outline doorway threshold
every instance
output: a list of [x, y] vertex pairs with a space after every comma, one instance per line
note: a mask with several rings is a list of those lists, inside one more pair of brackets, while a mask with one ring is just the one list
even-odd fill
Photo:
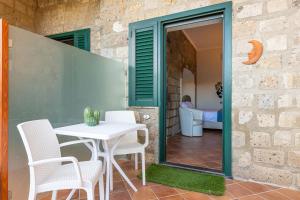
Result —
[[[197, 167], [183, 164], [168, 162], [162, 162], [164, 163], [160, 163], [160, 164], [168, 166], [177, 168], [182, 169], [189, 170], [197, 172], [207, 173], [216, 175], [221, 176], [225, 176], [224, 173], [218, 170], [210, 169], [209, 168]], [[230, 178], [229, 176], [228, 178]]]

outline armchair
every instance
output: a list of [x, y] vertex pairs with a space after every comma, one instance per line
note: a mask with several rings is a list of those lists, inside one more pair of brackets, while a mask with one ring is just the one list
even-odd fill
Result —
[[180, 123], [181, 127], [181, 131], [182, 135], [187, 136], [193, 137], [194, 136], [202, 136], [203, 134], [203, 121], [202, 123], [203, 116], [203, 112], [199, 110], [187, 108], [184, 108], [180, 107], [179, 109]]
[[[38, 120], [22, 123], [17, 126], [24, 144], [28, 158], [28, 162], [30, 173], [30, 181], [29, 200], [35, 200], [38, 193], [52, 191], [52, 200], [56, 199], [57, 193], [58, 190], [73, 189], [67, 199], [71, 199], [76, 189], [83, 189], [87, 191], [87, 200], [94, 200], [94, 188], [99, 179], [99, 194], [100, 200], [104, 200], [103, 175], [102, 162], [97, 160], [97, 150], [96, 143], [92, 140], [77, 140], [59, 144], [57, 138], [49, 121], [45, 119], [46, 120]], [[94, 160], [80, 162], [74, 157], [61, 157], [60, 147], [63, 147], [79, 143], [92, 143], [93, 147], [92, 158]], [[62, 162], [69, 162], [69, 164], [62, 164]]]

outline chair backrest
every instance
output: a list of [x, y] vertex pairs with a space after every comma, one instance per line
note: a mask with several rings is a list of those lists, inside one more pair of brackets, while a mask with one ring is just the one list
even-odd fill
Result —
[[[61, 157], [61, 154], [58, 140], [49, 121], [46, 119], [38, 120], [21, 123], [17, 127], [20, 133], [28, 158], [28, 162], [32, 162], [45, 159], [53, 158], [57, 158]], [[56, 169], [62, 163], [50, 163], [43, 165], [35, 166], [33, 170], [30, 170], [31, 176], [34, 176], [37, 184], [38, 184], [46, 177]]]
[[[131, 123], [136, 123], [135, 115], [133, 111], [107, 111], [105, 114], [105, 121], [110, 122]], [[129, 143], [134, 143], [138, 142], [137, 133], [137, 131], [134, 131], [134, 132], [126, 134], [122, 139], [120, 143], [122, 144]]]
[[193, 113], [187, 108], [181, 108], [180, 106], [179, 111], [179, 113], [181, 129], [182, 134], [187, 135], [192, 135], [193, 127]]

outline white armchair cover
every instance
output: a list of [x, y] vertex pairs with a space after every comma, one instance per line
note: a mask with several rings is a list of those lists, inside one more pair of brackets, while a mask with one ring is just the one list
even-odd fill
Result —
[[192, 137], [193, 136], [202, 136], [203, 132], [203, 126], [202, 128], [203, 123], [202, 122], [203, 116], [203, 112], [199, 110], [187, 108], [181, 108], [180, 106], [179, 111], [180, 119], [181, 131], [181, 132], [183, 135]]

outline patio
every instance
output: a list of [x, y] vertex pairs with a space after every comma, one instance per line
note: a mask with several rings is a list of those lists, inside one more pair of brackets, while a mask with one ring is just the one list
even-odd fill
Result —
[[[119, 175], [115, 172], [114, 183], [114, 190], [111, 194], [111, 200], [159, 200], [157, 199], [166, 200], [299, 200], [300, 196], [300, 192], [288, 189], [261, 184], [250, 182], [226, 179], [226, 186], [227, 190], [224, 196], [213, 196], [169, 187], [153, 183], [147, 183], [147, 186], [142, 186], [141, 181], [136, 177], [139, 172], [134, 170], [134, 162], [123, 160], [118, 161], [126, 173], [138, 189], [138, 192], [134, 193]], [[58, 200], [64, 199], [69, 195], [68, 191], [62, 191], [58, 193]], [[48, 194], [42, 194], [38, 196], [39, 200], [51, 200], [51, 193]], [[80, 199], [86, 199], [84, 190], [80, 195]], [[78, 192], [74, 195], [74, 199], [79, 199]], [[98, 196], [98, 191], [96, 188], [96, 199]]]
[[[0, 0], [0, 55], [1, 87], [0, 126], [2, 130], [0, 136], [0, 199], [19, 200], [27, 199], [29, 183], [28, 161], [25, 149], [16, 126], [23, 122], [39, 119], [49, 119], [54, 128], [63, 127], [83, 122], [83, 110], [89, 106], [99, 111], [103, 121], [105, 111], [130, 110], [135, 112], [136, 122], [145, 125], [149, 131], [149, 144], [145, 153], [146, 164], [184, 161], [187, 165], [220, 170], [227, 177], [233, 177], [234, 180], [226, 179], [226, 194], [220, 197], [187, 191], [148, 182], [144, 187], [136, 175], [141, 171], [135, 171], [134, 163], [127, 160], [117, 160], [130, 180], [125, 181], [116, 170], [114, 174], [114, 190], [106, 193], [112, 200], [182, 199], [186, 200], [243, 199], [253, 200], [300, 199], [300, 78], [300, 22], [300, 0], [266, 0], [262, 1], [240, 0], [233, 1], [217, 0], [155, 0], [151, 1], [73, 0]], [[224, 120], [224, 136], [204, 145], [205, 151], [200, 152], [198, 143], [194, 143], [182, 138], [166, 141], [166, 122], [164, 117], [168, 106], [164, 104], [167, 97], [166, 83], [168, 78], [165, 72], [167, 65], [163, 62], [166, 58], [165, 39], [167, 28], [182, 22], [187, 23], [189, 19], [206, 20], [211, 17], [220, 18], [224, 23], [224, 48], [220, 55], [225, 71], [223, 108]], [[82, 161], [88, 160], [90, 156], [88, 149], [83, 145], [62, 150], [62, 156], [71, 155]], [[262, 57], [249, 65], [244, 65], [252, 46], [247, 43], [254, 40], [259, 42], [263, 51]], [[73, 138], [62, 134], [58, 136], [59, 143], [67, 143]], [[72, 198], [88, 199], [83, 190]], [[51, 199], [50, 193], [38, 194], [38, 199]], [[60, 191], [57, 199], [65, 199], [69, 191]], [[167, 153], [166, 148], [167, 142], [173, 142], [173, 147]], [[127, 183], [133, 182], [138, 191], [134, 192]], [[187, 145], [178, 151], [180, 142]], [[139, 131], [139, 140], [146, 140]], [[185, 155], [195, 151], [192, 158]], [[220, 162], [221, 158], [224, 162], [222, 167]], [[221, 143], [225, 148], [219, 148]]]

